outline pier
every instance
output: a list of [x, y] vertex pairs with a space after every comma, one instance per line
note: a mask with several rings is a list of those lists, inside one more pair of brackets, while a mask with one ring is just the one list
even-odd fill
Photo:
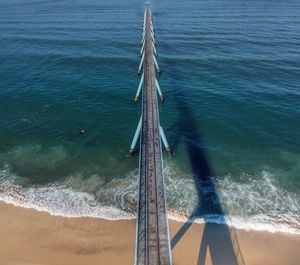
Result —
[[135, 265], [171, 265], [172, 263], [168, 223], [164, 187], [163, 164], [161, 144], [161, 139], [164, 144], [167, 151], [170, 153], [170, 149], [162, 127], [160, 127], [158, 105], [158, 94], [161, 100], [164, 99], [161, 89], [157, 80], [155, 70], [160, 74], [160, 70], [156, 58], [156, 53], [154, 33], [151, 11], [149, 3], [147, 3], [145, 11], [141, 47], [141, 61], [137, 73], [142, 75], [135, 98], [137, 102], [142, 91], [142, 114], [135, 133], [133, 141], [131, 145], [129, 153], [133, 154], [138, 138], [140, 138], [139, 186], [138, 199], [136, 246]]

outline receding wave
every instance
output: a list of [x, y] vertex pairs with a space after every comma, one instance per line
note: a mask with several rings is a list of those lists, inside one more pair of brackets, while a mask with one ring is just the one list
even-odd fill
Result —
[[[123, 177], [113, 179], [107, 183], [104, 177], [94, 175], [87, 177], [80, 174], [68, 178], [61, 182], [55, 182], [43, 186], [39, 185], [31, 186], [23, 185], [24, 181], [21, 176], [15, 175], [11, 167], [7, 165], [0, 170], [0, 200], [19, 206], [48, 212], [53, 215], [57, 215], [69, 217], [94, 217], [114, 220], [134, 218], [136, 209], [137, 183], [138, 170], [133, 170]], [[242, 229], [248, 229], [300, 234], [300, 200], [299, 195], [287, 191], [279, 187], [274, 181], [271, 174], [267, 172], [261, 172], [260, 176], [241, 175], [237, 180], [229, 175], [222, 177], [215, 177], [214, 182], [224, 212], [224, 216], [216, 215], [209, 215], [197, 217], [194, 221], [201, 222], [224, 223]], [[172, 162], [167, 162], [165, 169], [165, 182], [170, 218], [180, 221], [186, 221], [199, 202], [194, 183], [190, 176], [184, 176]]]

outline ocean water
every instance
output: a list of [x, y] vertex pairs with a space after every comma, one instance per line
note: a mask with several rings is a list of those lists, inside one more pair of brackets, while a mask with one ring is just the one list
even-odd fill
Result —
[[[167, 99], [160, 106], [160, 119], [173, 151], [173, 157], [164, 156], [165, 177], [168, 207], [172, 218], [183, 219], [196, 211], [204, 202], [198, 194], [202, 192], [197, 180], [199, 176], [209, 176], [211, 189], [217, 195], [222, 217], [206, 210], [204, 219], [213, 222], [224, 220], [238, 227], [300, 233], [300, 1], [186, 0], [161, 1], [155, 0], [151, 3], [155, 30], [159, 64], [162, 72], [158, 80]], [[142, 22], [144, 11], [144, 1], [130, 0], [96, 1], [92, 0], [0, 0], [0, 199], [17, 205], [44, 210], [56, 215], [104, 217], [110, 219], [133, 218], [135, 214], [138, 170], [138, 154], [132, 158], [126, 155], [141, 113], [141, 103], [134, 104], [133, 100], [139, 81], [136, 73], [138, 65]], [[83, 136], [79, 132], [81, 127], [87, 131]]]

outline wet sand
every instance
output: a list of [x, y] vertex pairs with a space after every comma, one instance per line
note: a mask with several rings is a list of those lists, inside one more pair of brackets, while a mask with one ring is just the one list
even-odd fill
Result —
[[[117, 264], [134, 265], [135, 238], [135, 220], [110, 221], [105, 219], [87, 218], [71, 218], [52, 216], [47, 213], [18, 207], [0, 202], [0, 265], [20, 265], [39, 264], [56, 265], [69, 264], [80, 265]], [[170, 220], [170, 230], [173, 248], [172, 252], [174, 265], [204, 264], [223, 265], [245, 264], [250, 265], [260, 264], [265, 265], [298, 265], [300, 258], [300, 235], [230, 229], [226, 226], [213, 224], [203, 225], [194, 223], [190, 225]]]

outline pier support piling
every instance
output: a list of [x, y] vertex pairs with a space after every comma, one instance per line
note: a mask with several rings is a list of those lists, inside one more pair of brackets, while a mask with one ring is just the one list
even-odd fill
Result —
[[137, 74], [139, 75], [140, 73], [144, 62], [145, 52], [143, 52], [142, 56], [138, 70]]
[[142, 86], [144, 82], [144, 73], [143, 73], [141, 78], [140, 81], [137, 91], [136, 95], [134, 100], [135, 100], [136, 103], [138, 101]]
[[154, 35], [151, 33], [152, 42], [155, 44], [156, 43]]
[[155, 79], [155, 84], [159, 95], [162, 102], [164, 99], [164, 97], [159, 84], [156, 78]]
[[152, 41], [152, 45], [153, 49], [155, 55], [157, 56], [157, 52], [154, 44]]
[[160, 74], [160, 69], [158, 65], [157, 61], [154, 55], [153, 56], [154, 63], [158, 73]]
[[142, 45], [145, 40], [145, 36], [144, 32], [142, 36], [141, 45]]
[[141, 132], [142, 124], [142, 117], [141, 117], [138, 124], [134, 137], [132, 143], [130, 147], [129, 154], [130, 155], [132, 156], [134, 152], [135, 147]]
[[141, 57], [144, 51], [145, 43], [145, 42], [146, 41], [144, 41], [141, 48], [140, 55]]
[[171, 155], [171, 150], [165, 135], [163, 128], [160, 126], [159, 127], [160, 135], [163, 143], [168, 154]]

